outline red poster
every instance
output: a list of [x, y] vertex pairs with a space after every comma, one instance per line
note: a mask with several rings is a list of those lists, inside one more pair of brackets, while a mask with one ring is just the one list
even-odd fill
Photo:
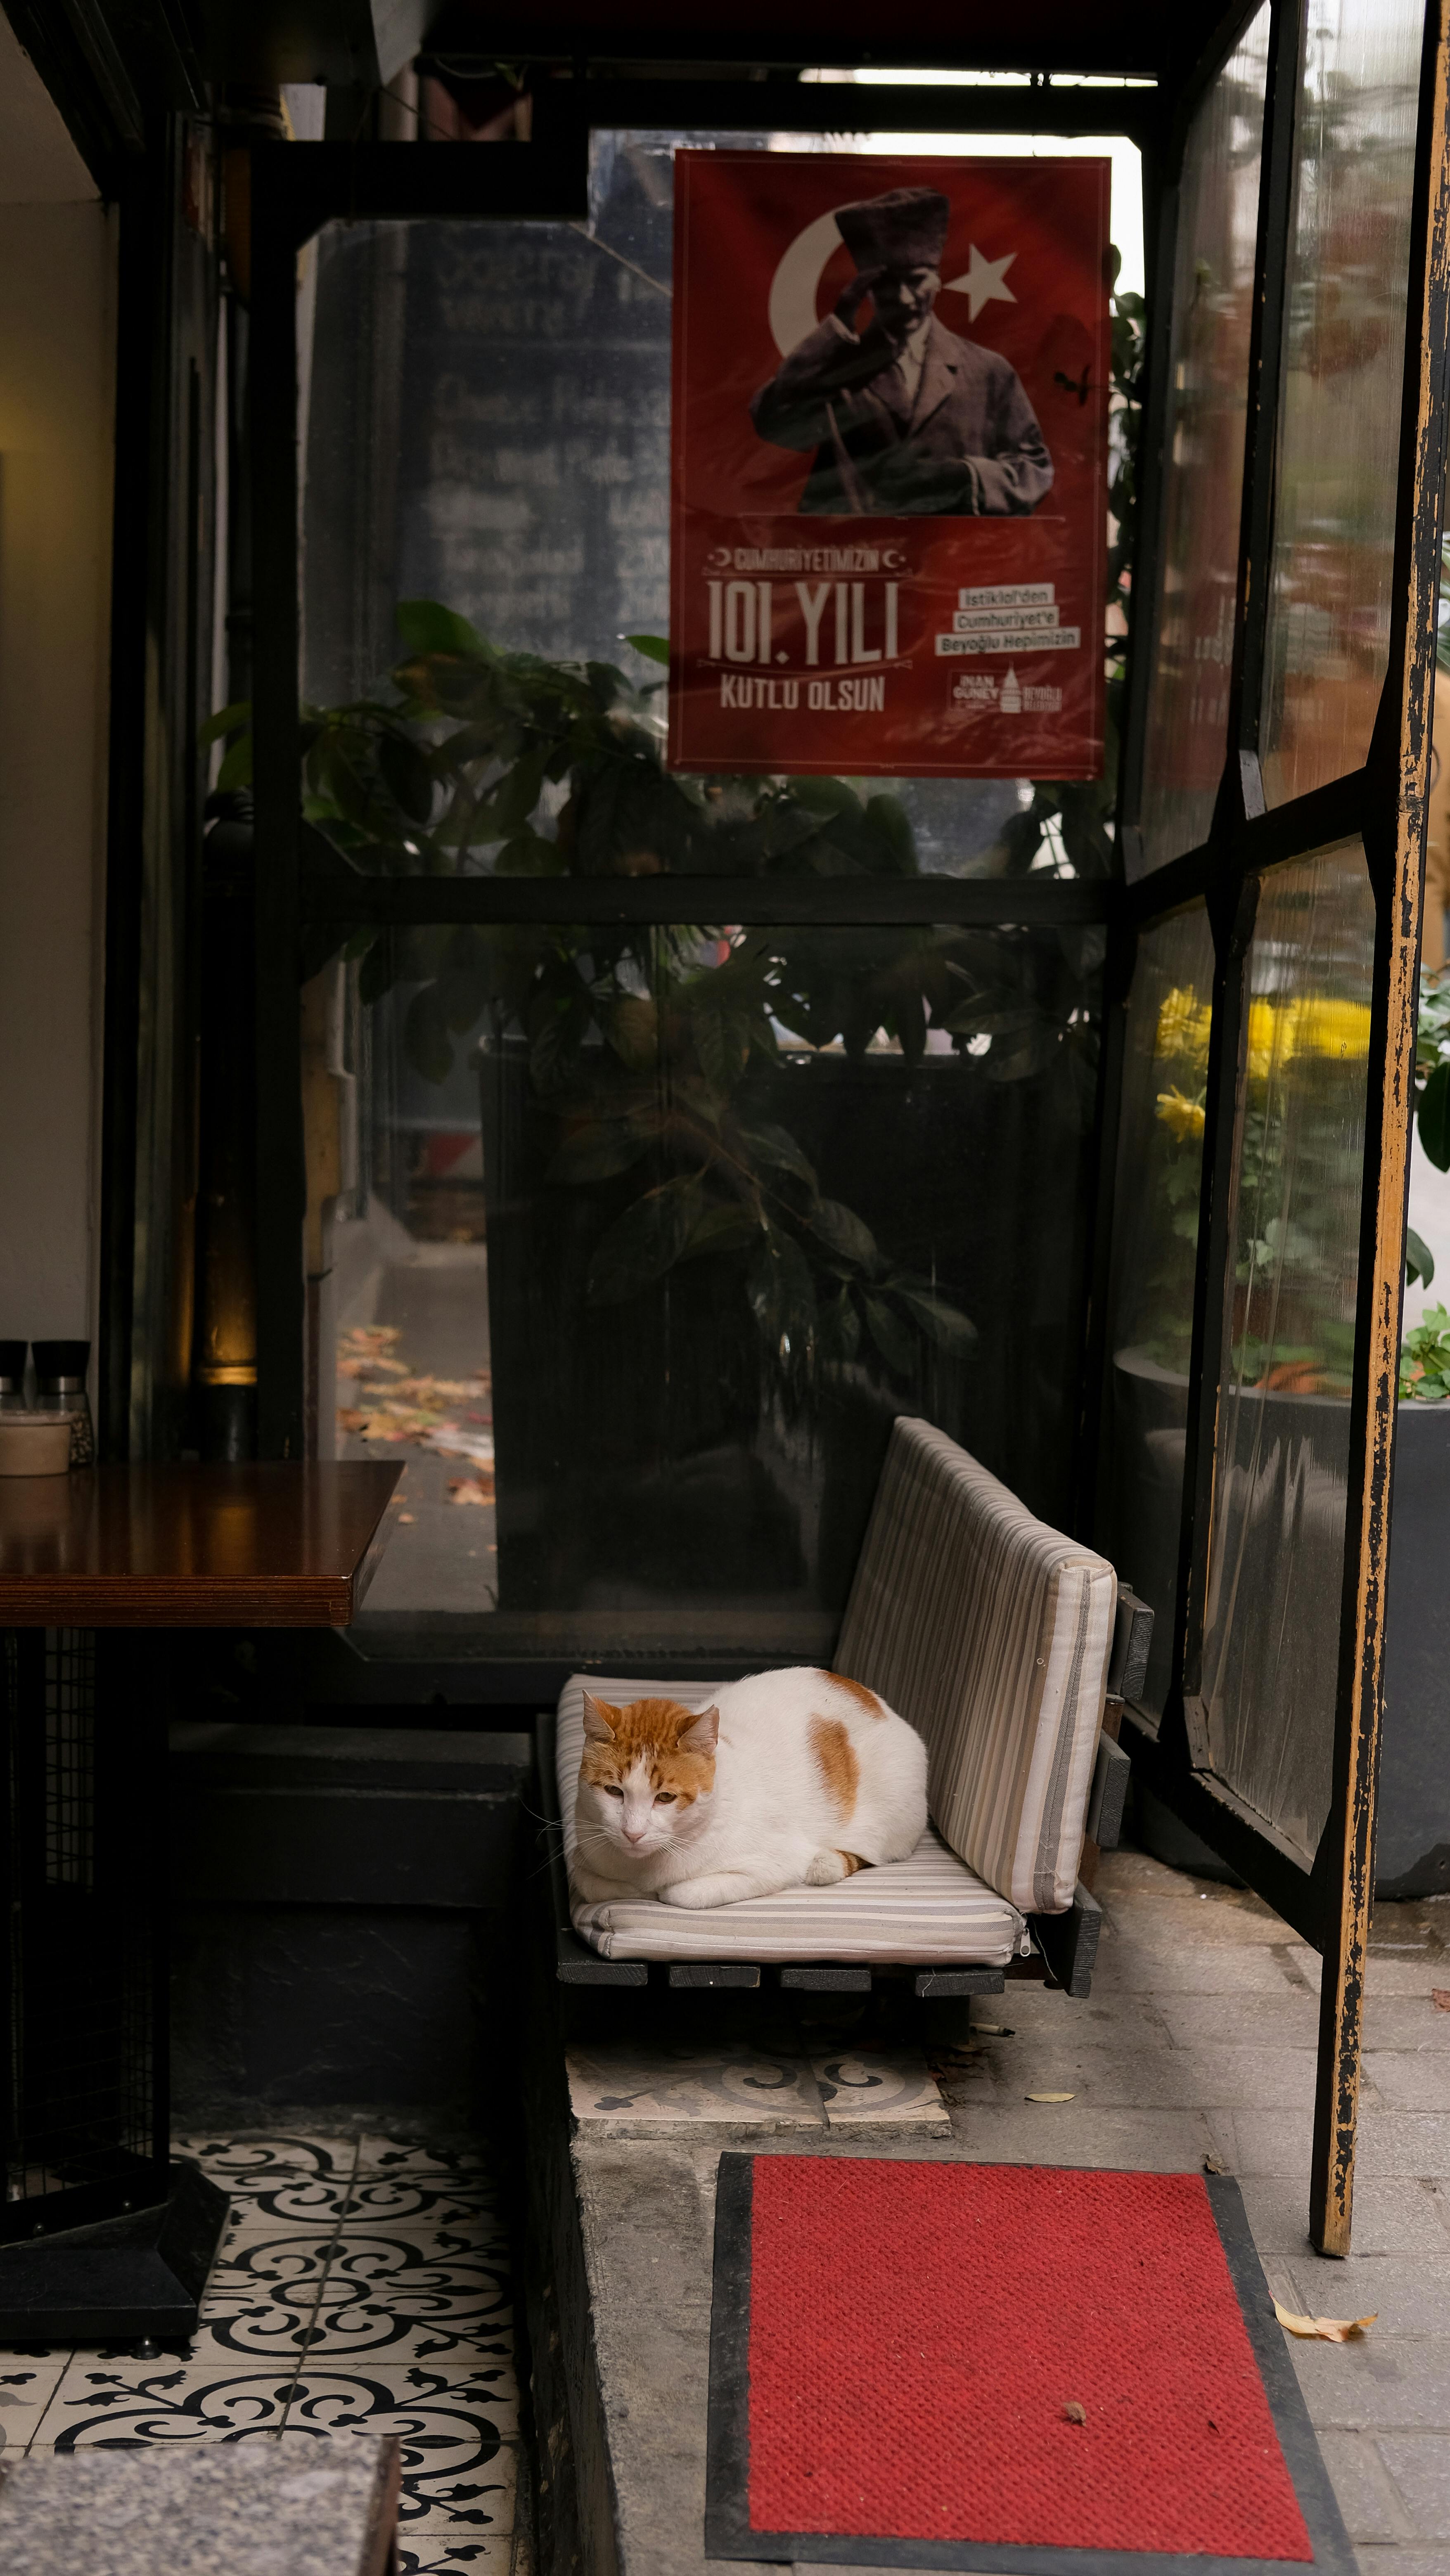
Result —
[[1109, 351], [1106, 270], [1110, 164], [1106, 159], [942, 159], [684, 150], [675, 157], [670, 766], [693, 771], [1094, 778], [1102, 773]]

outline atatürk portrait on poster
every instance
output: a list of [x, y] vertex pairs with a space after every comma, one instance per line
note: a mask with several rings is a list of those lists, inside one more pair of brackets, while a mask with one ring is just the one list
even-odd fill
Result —
[[[757, 434], [779, 448], [816, 452], [797, 507], [802, 513], [936, 516], [1027, 515], [1052, 487], [1053, 467], [1036, 415], [1014, 368], [1004, 356], [947, 330], [934, 313], [950, 216], [949, 199], [935, 189], [896, 189], [836, 210], [836, 225], [857, 266], [830, 314], [798, 343], [750, 403]], [[854, 327], [869, 296], [873, 315], [864, 330]]]

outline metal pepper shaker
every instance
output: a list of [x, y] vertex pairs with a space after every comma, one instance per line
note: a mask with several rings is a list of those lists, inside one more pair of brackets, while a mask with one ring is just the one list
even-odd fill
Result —
[[89, 1467], [95, 1463], [94, 1428], [86, 1385], [91, 1345], [85, 1340], [37, 1340], [32, 1344], [36, 1375], [36, 1410], [68, 1415], [71, 1425], [71, 1467]]

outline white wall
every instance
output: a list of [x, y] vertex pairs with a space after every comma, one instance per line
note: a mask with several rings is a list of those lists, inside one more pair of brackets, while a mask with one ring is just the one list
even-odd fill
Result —
[[114, 229], [53, 105], [0, 14], [0, 1336], [95, 1335], [111, 487]]

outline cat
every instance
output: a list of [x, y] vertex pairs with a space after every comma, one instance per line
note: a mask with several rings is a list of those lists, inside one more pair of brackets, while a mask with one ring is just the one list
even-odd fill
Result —
[[914, 1850], [927, 1824], [925, 1741], [863, 1684], [810, 1667], [760, 1673], [720, 1689], [716, 1704], [697, 1714], [667, 1696], [616, 1706], [584, 1694], [585, 1739], [576, 1798], [576, 1843], [570, 1866], [575, 1890], [586, 1902], [651, 1894], [682, 1908], [708, 1908], [798, 1885], [824, 1886], [844, 1880], [861, 1867], [904, 1859]]

